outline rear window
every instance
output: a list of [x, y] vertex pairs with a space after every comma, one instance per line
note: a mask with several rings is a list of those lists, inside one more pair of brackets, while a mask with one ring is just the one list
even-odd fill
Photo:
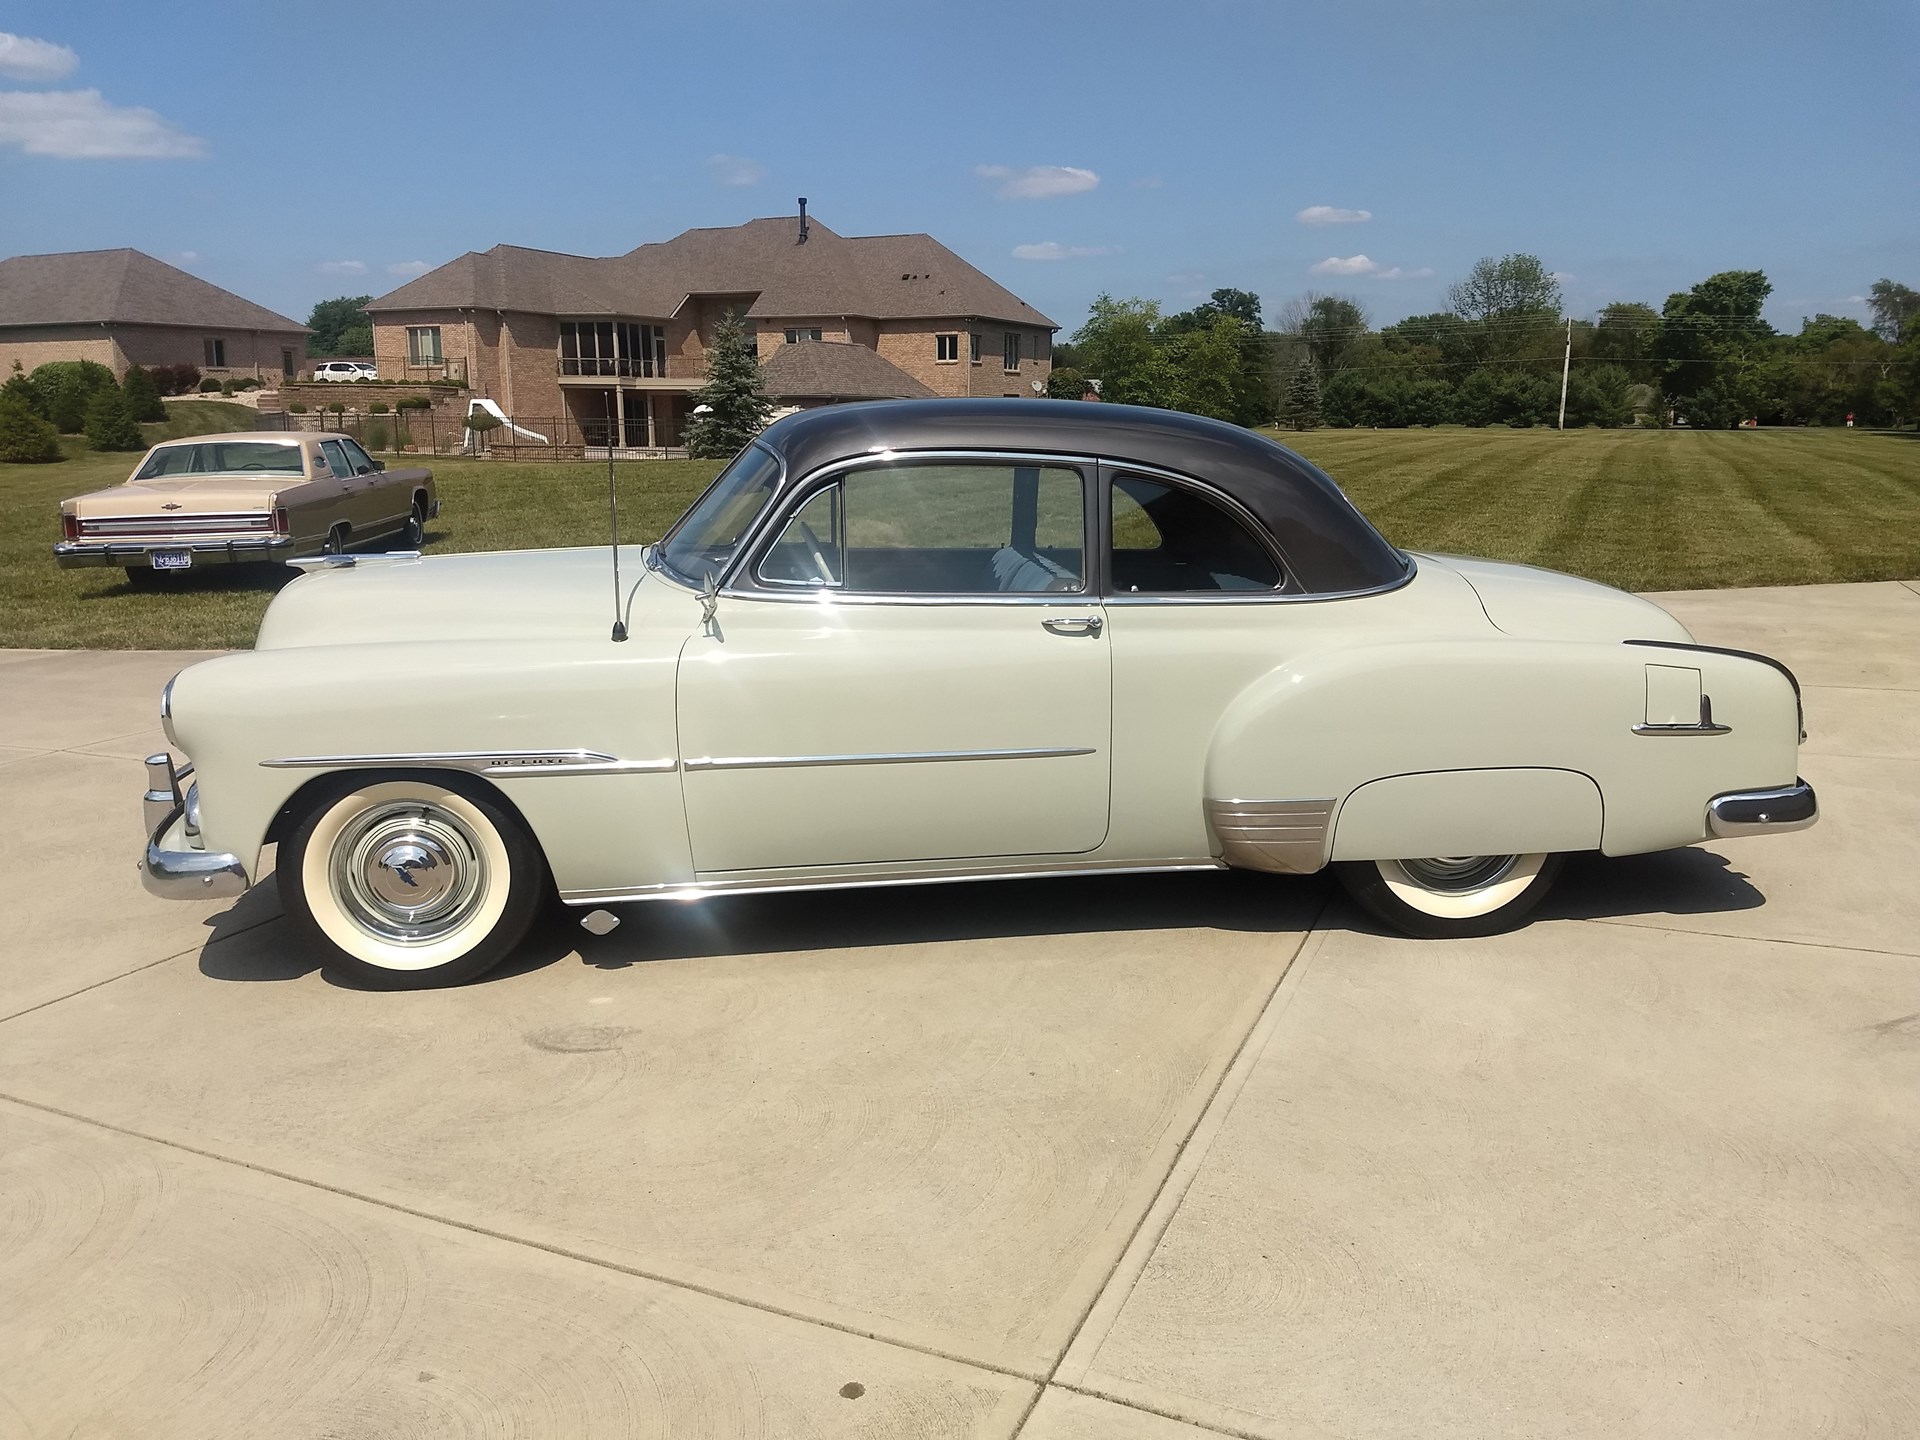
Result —
[[160, 447], [151, 455], [134, 478], [144, 479], [203, 474], [261, 473], [299, 476], [304, 473], [298, 444], [255, 441], [206, 441]]

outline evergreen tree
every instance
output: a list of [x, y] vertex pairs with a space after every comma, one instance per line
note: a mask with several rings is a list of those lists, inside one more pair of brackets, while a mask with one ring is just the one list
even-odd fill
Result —
[[697, 411], [704, 406], [704, 413], [695, 413], [687, 429], [688, 453], [695, 458], [728, 459], [748, 444], [767, 426], [773, 406], [765, 391], [756, 355], [746, 342], [744, 324], [738, 316], [728, 312], [715, 326], [707, 384], [692, 397]]
[[13, 363], [11, 375], [0, 389], [0, 393], [17, 398], [35, 416], [42, 420], [48, 420], [49, 416], [45, 398], [42, 393], [25, 374], [20, 361], [16, 359]]
[[1302, 431], [1319, 426], [1322, 417], [1320, 388], [1314, 366], [1309, 362], [1298, 364], [1289, 378], [1286, 389], [1287, 423], [1295, 430]]
[[62, 456], [57, 433], [52, 424], [36, 412], [26, 399], [9, 383], [0, 389], [0, 461], [15, 463], [41, 463], [60, 460]]
[[147, 447], [125, 394], [116, 386], [97, 391], [87, 405], [84, 422], [85, 432], [91, 449], [105, 451], [137, 451]]
[[130, 367], [121, 386], [136, 422], [162, 422], [167, 419], [167, 413], [154, 378], [148, 371], [136, 365]]

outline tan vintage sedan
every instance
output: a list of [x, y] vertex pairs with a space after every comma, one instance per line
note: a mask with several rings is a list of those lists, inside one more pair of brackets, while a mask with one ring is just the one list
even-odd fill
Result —
[[210, 565], [256, 562], [343, 551], [382, 539], [402, 549], [420, 548], [426, 521], [439, 512], [433, 479], [429, 469], [388, 470], [348, 435], [297, 432], [241, 432], [167, 441], [149, 450], [126, 483], [64, 500], [61, 506], [63, 537], [53, 550], [61, 567], [124, 566], [130, 583], [145, 586], [161, 574]]

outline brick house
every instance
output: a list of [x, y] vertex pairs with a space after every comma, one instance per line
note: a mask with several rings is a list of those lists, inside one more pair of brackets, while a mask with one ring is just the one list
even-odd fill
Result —
[[0, 260], [0, 379], [17, 359], [27, 372], [48, 361], [88, 359], [110, 367], [121, 380], [131, 366], [193, 364], [211, 378], [292, 376], [305, 360], [308, 330], [299, 323], [133, 249], [116, 249], [14, 257]]
[[803, 201], [799, 217], [759, 218], [734, 227], [691, 230], [615, 257], [591, 258], [504, 245], [462, 256], [368, 304], [382, 380], [457, 377], [513, 415], [554, 421], [559, 432], [602, 444], [610, 428], [628, 448], [680, 445], [694, 392], [703, 384], [714, 326], [728, 311], [743, 317], [753, 337], [770, 394], [783, 406], [899, 396], [1029, 396], [1044, 392], [1055, 323], [926, 234], [842, 237], [806, 215]]

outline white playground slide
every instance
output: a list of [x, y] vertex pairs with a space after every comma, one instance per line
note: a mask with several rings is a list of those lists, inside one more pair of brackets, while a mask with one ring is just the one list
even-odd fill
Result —
[[[471, 398], [467, 413], [469, 418], [478, 411], [484, 411], [498, 420], [516, 436], [532, 441], [544, 444], [550, 443], [546, 436], [514, 424], [504, 412], [491, 400], [483, 398]], [[476, 449], [475, 431], [468, 427], [463, 440], [463, 452], [470, 453]]]

